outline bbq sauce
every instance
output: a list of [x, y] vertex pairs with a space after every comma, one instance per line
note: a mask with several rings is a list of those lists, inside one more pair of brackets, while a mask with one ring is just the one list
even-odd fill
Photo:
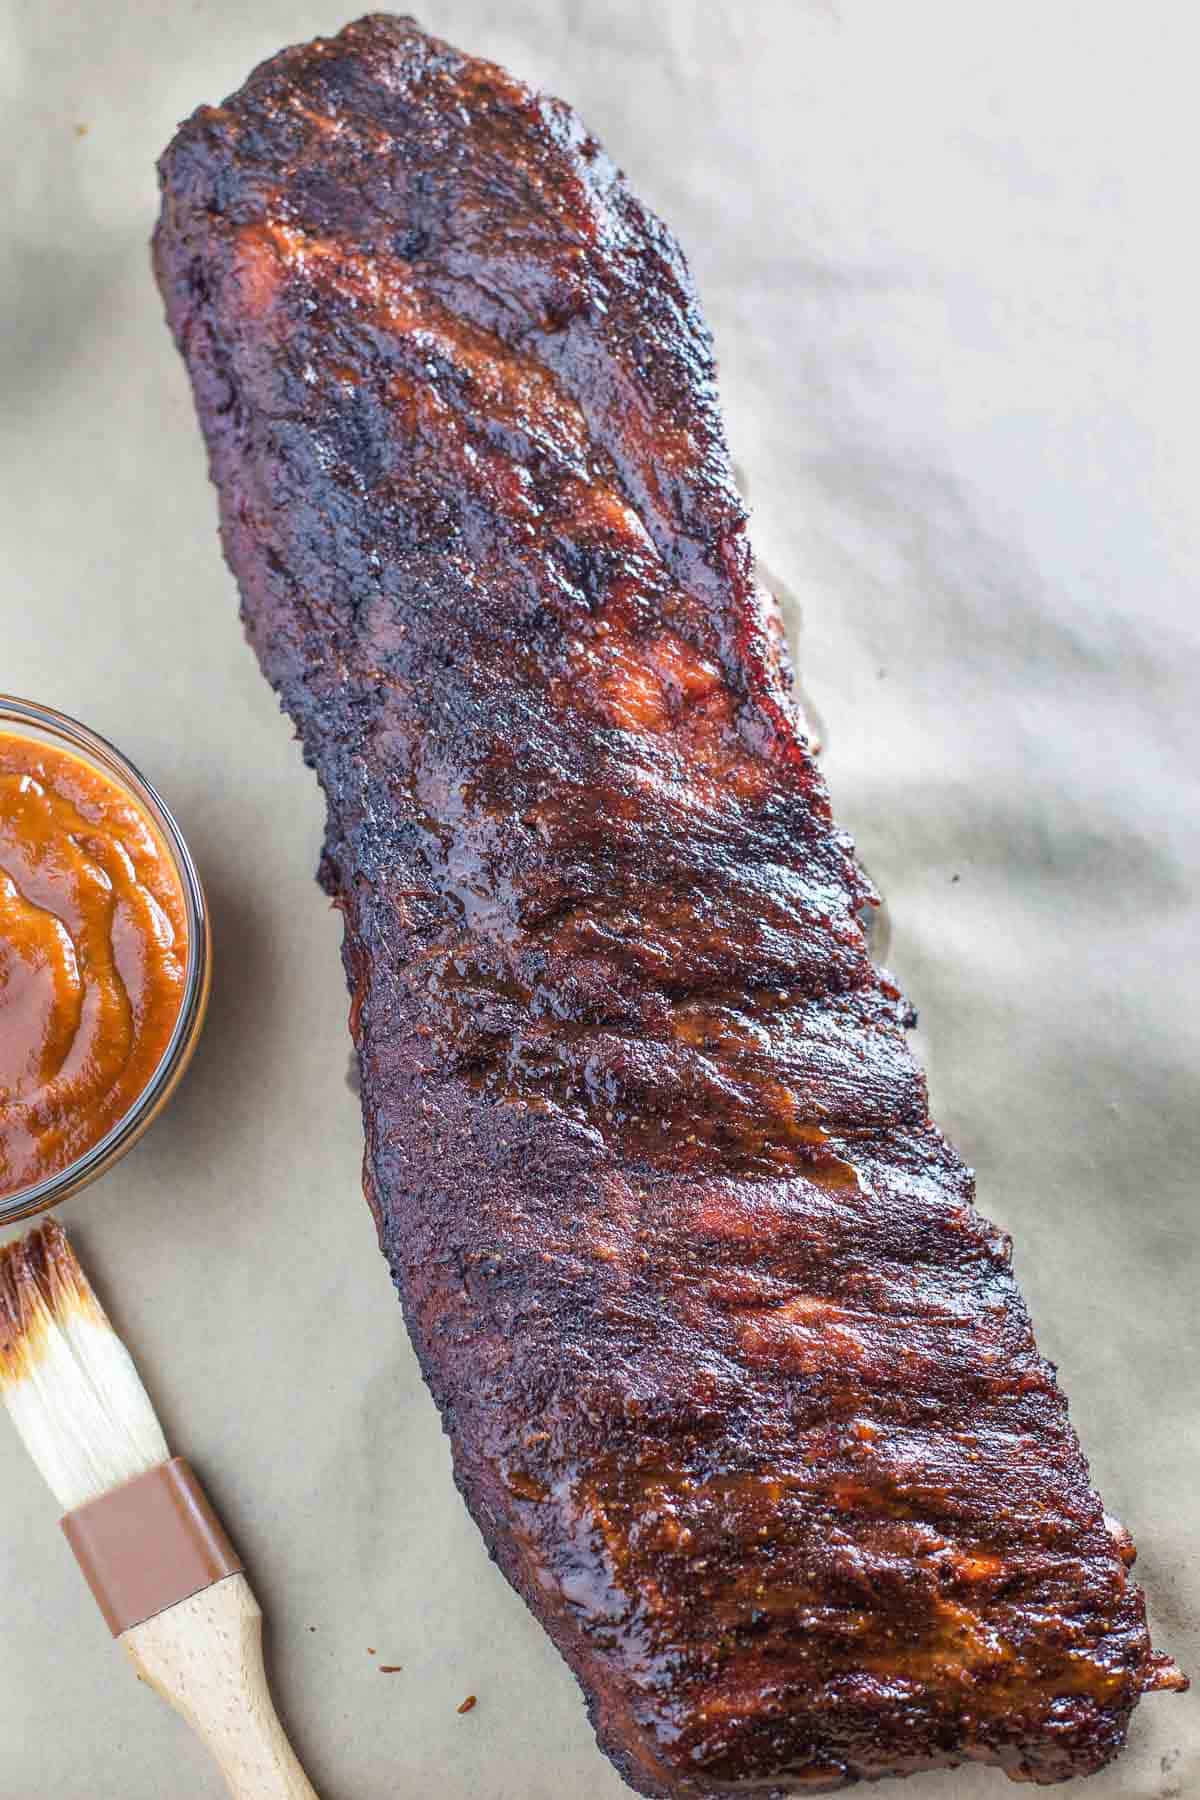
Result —
[[0, 1197], [11, 1195], [61, 1171], [100, 1141], [127, 1114], [150, 1081], [169, 1044], [183, 1001], [188, 948], [184, 894], [174, 863], [147, 816], [117, 782], [68, 751], [32, 739], [0, 734]]

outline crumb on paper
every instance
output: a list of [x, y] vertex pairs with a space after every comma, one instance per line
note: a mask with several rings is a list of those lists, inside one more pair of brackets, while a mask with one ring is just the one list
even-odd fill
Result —
[[377, 1654], [376, 1647], [367, 1647], [367, 1654], [373, 1656]]
[[310, 1633], [314, 1633], [318, 1630], [316, 1626], [311, 1624], [307, 1627]]
[[83, 122], [75, 123], [74, 132], [77, 138], [82, 138], [86, 136], [89, 130], [89, 125]]
[[381, 1665], [379, 1667], [379, 1672], [387, 1674], [402, 1672], [403, 1665]]
[[477, 1697], [473, 1694], [467, 1696], [458, 1707], [457, 1712], [461, 1715], [469, 1712], [477, 1705]]

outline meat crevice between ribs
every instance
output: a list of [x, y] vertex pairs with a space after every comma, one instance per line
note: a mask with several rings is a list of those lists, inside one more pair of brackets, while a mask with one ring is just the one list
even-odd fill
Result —
[[297, 728], [329, 802], [321, 879], [342, 910], [367, 1143], [365, 1184], [422, 1365], [451, 1437], [458, 1484], [493, 1553], [578, 1674], [603, 1748], [646, 1796], [793, 1793], [975, 1757], [1045, 1782], [1097, 1769], [1119, 1749], [1139, 1693], [1183, 1678], [1150, 1648], [1129, 1540], [1104, 1517], [1050, 1367], [1037, 1352], [1003, 1237], [973, 1209], [971, 1176], [931, 1123], [899, 992], [871, 963], [858, 915], [873, 900], [796, 724], [776, 609], [758, 589], [718, 412], [712, 350], [681, 252], [570, 110], [393, 17], [377, 16], [273, 58], [224, 106], [200, 108], [165, 153], [155, 262], [171, 326], [190, 371], [250, 640]]

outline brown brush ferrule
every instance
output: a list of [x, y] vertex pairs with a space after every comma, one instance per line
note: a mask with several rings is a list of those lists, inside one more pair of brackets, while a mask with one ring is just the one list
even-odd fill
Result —
[[244, 1568], [190, 1466], [176, 1457], [71, 1512], [61, 1521], [63, 1530], [109, 1628], [115, 1637]]

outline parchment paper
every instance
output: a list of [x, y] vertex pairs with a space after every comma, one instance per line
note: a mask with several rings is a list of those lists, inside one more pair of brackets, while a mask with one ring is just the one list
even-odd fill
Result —
[[[716, 332], [731, 439], [755, 506], [759, 549], [802, 599], [801, 668], [828, 730], [827, 768], [838, 809], [890, 903], [893, 963], [919, 1008], [937, 1115], [979, 1171], [981, 1205], [1016, 1236], [1018, 1272], [1108, 1504], [1135, 1532], [1157, 1637], [1197, 1674], [1196, 1192], [1200, 989], [1195, 953], [1198, 638], [1196, 600], [1193, 9], [1069, 3], [638, 4], [636, 0], [427, 0], [425, 23], [573, 101], [684, 241]], [[64, 1211], [181, 1449], [203, 1470], [266, 1604], [276, 1691], [323, 1800], [442, 1795], [447, 1800], [615, 1800], [625, 1789], [594, 1747], [573, 1681], [486, 1557], [459, 1501], [362, 1198], [336, 919], [312, 882], [321, 822], [316, 790], [241, 637], [183, 371], [163, 327], [145, 252], [156, 204], [153, 162], [180, 116], [225, 94], [280, 45], [344, 23], [335, 0], [102, 5], [6, 0], [0, 42], [4, 137], [0, 685], [57, 704], [111, 735], [159, 784], [184, 825], [213, 898], [218, 962], [210, 1024], [195, 1067], [167, 1115], [117, 1173]], [[0, 1795], [3, 1800], [151, 1800], [224, 1791], [186, 1730], [132, 1679], [84, 1592], [37, 1476], [0, 1420]], [[1140, 1707], [1126, 1757], [1090, 1785], [1091, 1800], [1200, 1795], [1197, 1700], [1162, 1696]], [[1007, 1793], [995, 1771], [913, 1779], [909, 1800]]]

